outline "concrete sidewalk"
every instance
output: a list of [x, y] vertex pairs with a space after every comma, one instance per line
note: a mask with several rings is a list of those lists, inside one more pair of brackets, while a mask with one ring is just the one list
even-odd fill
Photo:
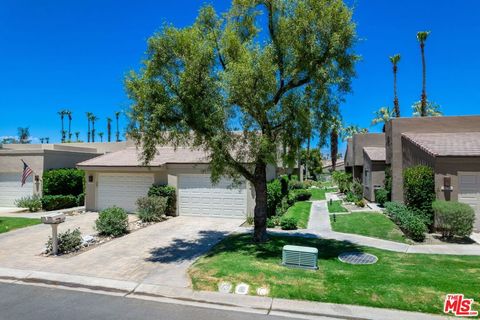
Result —
[[309, 234], [314, 234], [319, 237], [343, 241], [348, 241], [363, 246], [374, 247], [380, 249], [397, 252], [413, 253], [434, 254], [459, 255], [467, 255], [480, 256], [480, 245], [476, 244], [450, 244], [428, 245], [412, 245], [354, 234], [349, 234], [332, 231], [330, 221], [330, 215], [328, 211], [327, 201], [313, 201], [307, 230], [304, 231]]
[[53, 286], [58, 288], [93, 292], [121, 296], [132, 298], [191, 305], [227, 310], [236, 310], [248, 312], [307, 319], [323, 319], [328, 317], [344, 319], [383, 320], [393, 319], [404, 320], [448, 319], [448, 317], [436, 315], [387, 309], [327, 303], [279, 299], [275, 298], [229, 294], [224, 294], [216, 292], [195, 291], [191, 289], [148, 284], [131, 281], [125, 281], [102, 278], [70, 275], [57, 273], [41, 272], [16, 269], [0, 268], [0, 281], [9, 283]]

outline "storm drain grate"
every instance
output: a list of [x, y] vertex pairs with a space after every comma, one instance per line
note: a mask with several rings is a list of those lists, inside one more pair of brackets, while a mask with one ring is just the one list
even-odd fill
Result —
[[359, 252], [346, 252], [339, 255], [339, 260], [345, 263], [353, 264], [356, 265], [369, 264], [373, 264], [377, 262], [378, 261], [377, 257], [371, 254]]

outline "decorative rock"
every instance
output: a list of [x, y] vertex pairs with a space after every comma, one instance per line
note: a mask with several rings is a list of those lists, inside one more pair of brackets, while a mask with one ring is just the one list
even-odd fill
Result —
[[82, 237], [82, 245], [87, 245], [91, 243], [95, 242], [95, 238], [93, 236], [89, 235], [85, 235], [83, 236]]
[[256, 291], [257, 295], [262, 296], [267, 296], [269, 292], [269, 289], [265, 287], [260, 287], [259, 289], [258, 287]]
[[230, 293], [232, 289], [233, 286], [232, 285], [230, 282], [220, 282], [218, 286], [218, 291], [221, 293]]
[[241, 283], [237, 285], [235, 289], [235, 294], [246, 295], [248, 294], [249, 290], [249, 285], [244, 283]]

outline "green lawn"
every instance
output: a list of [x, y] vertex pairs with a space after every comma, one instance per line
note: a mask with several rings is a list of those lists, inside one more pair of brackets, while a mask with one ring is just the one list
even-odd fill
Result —
[[0, 233], [4, 233], [12, 230], [30, 226], [42, 223], [39, 219], [21, 218], [5, 217], [0, 217]]
[[298, 228], [303, 229], [307, 227], [309, 218], [311, 205], [313, 203], [305, 201], [301, 201], [293, 204], [287, 211], [284, 216], [285, 217], [292, 217], [298, 220], [297, 226]]
[[337, 188], [336, 188], [331, 187], [326, 189], [324, 188], [312, 188], [308, 189], [311, 193], [312, 195], [310, 200], [325, 200], [326, 198], [325, 194], [328, 192], [333, 192], [337, 191]]
[[358, 212], [345, 215], [336, 215], [336, 222], [333, 221], [333, 216], [330, 217], [332, 228], [335, 231], [346, 233], [350, 233], [374, 237], [394, 241], [406, 243], [408, 242], [406, 238], [402, 232], [388, 217], [381, 213], [375, 212]]
[[[372, 248], [358, 247], [353, 244], [334, 240], [271, 236], [268, 243], [261, 245], [254, 245], [249, 234], [230, 236], [213, 248], [211, 252], [197, 261], [189, 270], [194, 289], [216, 291], [219, 281], [229, 281], [235, 284], [242, 282], [250, 284], [250, 293], [255, 294], [256, 287], [267, 286], [272, 297], [361, 305], [442, 314], [443, 302], [446, 294], [459, 292], [475, 300], [474, 310], [480, 310], [480, 294], [477, 277], [480, 272], [480, 257], [396, 253]], [[282, 247], [287, 244], [300, 245], [317, 247], [319, 251], [319, 270], [315, 271], [281, 267]], [[376, 255], [380, 260], [374, 265], [356, 266], [342, 263], [337, 258], [339, 253], [354, 250], [362, 250]]]
[[335, 200], [337, 201], [332, 201], [331, 205], [329, 200], [328, 205], [328, 211], [331, 213], [336, 213], [347, 212], [349, 211], [342, 206], [342, 201], [340, 200]]

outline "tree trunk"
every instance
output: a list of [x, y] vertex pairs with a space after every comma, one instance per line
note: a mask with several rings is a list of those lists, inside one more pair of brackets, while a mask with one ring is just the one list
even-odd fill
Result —
[[333, 129], [331, 132], [331, 139], [330, 143], [331, 147], [331, 155], [332, 171], [334, 171], [336, 170], [336, 166], [338, 151], [338, 133], [336, 129]]
[[393, 68], [394, 80], [394, 109], [395, 117], [400, 117], [400, 110], [398, 98], [397, 93], [397, 68], [396, 64]]
[[267, 238], [266, 226], [267, 214], [267, 192], [266, 169], [266, 165], [263, 161], [259, 161], [256, 165], [254, 174], [255, 180], [253, 183], [254, 185], [256, 198], [255, 196], [254, 223], [254, 231], [253, 240], [257, 243], [261, 243], [266, 242]]
[[426, 84], [426, 67], [424, 49], [424, 43], [421, 43], [421, 47], [422, 65], [422, 86], [421, 105], [421, 109], [420, 116], [423, 117], [427, 116], [427, 111], [426, 113], [427, 105]]
[[88, 120], [88, 131], [87, 138], [87, 142], [90, 143], [90, 136], [91, 132], [90, 127], [90, 120]]

